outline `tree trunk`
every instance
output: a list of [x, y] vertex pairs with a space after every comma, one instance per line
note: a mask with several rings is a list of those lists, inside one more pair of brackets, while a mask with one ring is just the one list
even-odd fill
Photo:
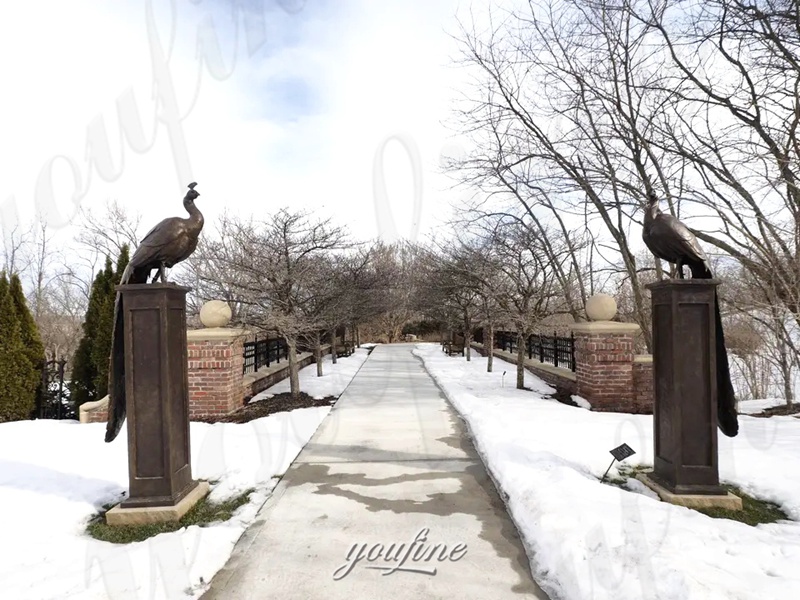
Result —
[[355, 335], [355, 340], [354, 340], [357, 346], [357, 347], [361, 347], [360, 337], [360, 333], [357, 325], [354, 325]]
[[516, 389], [524, 389], [524, 376], [525, 370], [524, 363], [526, 356], [526, 337], [522, 334], [517, 334], [517, 380]]
[[467, 361], [471, 361], [471, 356], [470, 347], [472, 339], [472, 334], [471, 319], [465, 315], [464, 322], [464, 354]]
[[296, 338], [286, 338], [287, 346], [287, 350], [290, 378], [290, 385], [291, 395], [293, 399], [299, 399], [300, 390], [299, 379], [299, 373], [296, 349], [297, 349], [297, 342]]
[[784, 392], [784, 396], [787, 405], [792, 406], [793, 402], [793, 377], [791, 360], [788, 355], [788, 346], [781, 338], [779, 343], [780, 359]]
[[487, 353], [487, 372], [492, 372], [493, 368], [493, 357], [494, 335], [494, 327], [490, 324], [487, 329], [488, 329], [488, 334], [484, 335], [484, 349]]
[[332, 364], [337, 364], [336, 345], [336, 332], [335, 328], [330, 330], [329, 335], [330, 342], [331, 348], [331, 354]]
[[322, 358], [321, 341], [321, 337], [319, 332], [317, 331], [314, 336], [314, 359], [315, 357], [317, 376], [319, 377], [323, 376]]

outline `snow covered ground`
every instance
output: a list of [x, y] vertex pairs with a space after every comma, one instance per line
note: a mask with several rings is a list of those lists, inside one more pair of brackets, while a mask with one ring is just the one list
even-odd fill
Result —
[[[526, 384], [533, 392], [501, 386], [502, 371], [513, 372], [514, 366], [496, 359], [494, 373], [486, 373], [486, 359], [475, 355], [469, 364], [463, 357], [447, 357], [436, 344], [419, 344], [415, 351], [469, 425], [477, 448], [499, 487], [508, 495], [507, 504], [529, 551], [536, 580], [556, 599], [582, 600], [701, 599], [756, 599], [787, 600], [800, 598], [800, 486], [800, 420], [790, 417], [759, 418], [740, 416], [741, 431], [736, 438], [719, 437], [720, 478], [757, 497], [775, 502], [794, 520], [754, 527], [728, 520], [714, 519], [692, 510], [660, 502], [636, 480], [629, 480], [632, 492], [598, 482], [611, 461], [609, 450], [625, 442], [637, 452], [624, 464], [653, 464], [652, 416], [591, 412], [542, 397], [550, 386], [526, 372]], [[610, 475], [619, 475], [615, 466]]]
[[738, 410], [740, 414], [756, 414], [761, 412], [766, 409], [785, 405], [786, 401], [782, 398], [770, 398], [768, 399], [747, 400], [738, 402]]
[[[79, 424], [75, 421], [31, 421], [0, 424], [0, 598], [19, 600], [41, 600], [70, 598], [130, 600], [199, 597], [215, 573], [226, 563], [237, 540], [254, 518], [274, 486], [331, 409], [322, 406], [275, 414], [243, 424], [190, 423], [192, 477], [212, 481], [211, 501], [224, 500], [252, 488], [256, 490], [248, 503], [240, 508], [229, 521], [202, 528], [195, 526], [160, 535], [139, 543], [119, 545], [94, 540], [85, 534], [86, 522], [106, 504], [118, 503], [128, 487], [126, 427], [110, 445], [103, 442], [105, 424]], [[325, 377], [317, 379], [315, 364], [301, 370], [301, 389], [314, 396], [340, 395], [366, 357], [366, 350], [361, 350], [335, 365], [325, 364]]]
[[[365, 344], [360, 348], [356, 348], [353, 354], [348, 357], [337, 359], [337, 363], [333, 365], [330, 354], [323, 356], [323, 377], [316, 377], [316, 363], [301, 370], [299, 374], [301, 390], [315, 398], [320, 399], [331, 395], [339, 397], [360, 368], [370, 353]], [[253, 397], [250, 403], [272, 397], [273, 395], [291, 391], [288, 377]]]

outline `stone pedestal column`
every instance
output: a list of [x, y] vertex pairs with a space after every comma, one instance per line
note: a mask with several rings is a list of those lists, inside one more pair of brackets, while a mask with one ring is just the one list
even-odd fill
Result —
[[715, 328], [714, 307], [717, 280], [686, 279], [663, 281], [648, 285], [652, 297], [654, 382], [655, 386], [654, 440], [655, 448], [654, 472], [650, 477], [673, 494], [725, 494], [725, 490], [719, 485], [717, 443], [717, 410]]
[[[168, 284], [135, 284], [120, 286], [124, 324], [124, 353], [130, 490], [128, 499], [107, 513], [107, 521], [111, 524], [178, 519], [207, 489], [207, 484], [201, 486], [191, 477], [188, 402], [185, 296], [189, 288]], [[128, 516], [135, 515], [132, 520], [126, 519], [126, 511]], [[174, 510], [157, 510], [164, 507]]]

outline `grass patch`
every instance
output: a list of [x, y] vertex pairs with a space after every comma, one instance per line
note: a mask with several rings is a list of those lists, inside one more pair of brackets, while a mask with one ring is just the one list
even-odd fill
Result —
[[758, 413], [749, 416], [768, 418], [774, 416], [791, 416], [800, 417], [800, 403], [794, 403], [790, 405], [786, 404], [768, 408]]
[[253, 420], [281, 412], [286, 412], [301, 408], [330, 406], [339, 398], [331, 395], [321, 399], [316, 399], [304, 392], [300, 392], [299, 398], [292, 398], [291, 393], [285, 392], [253, 403], [249, 403], [231, 413], [225, 415], [205, 416], [198, 416], [191, 420], [209, 423], [246, 423]]
[[778, 506], [773, 503], [755, 498], [747, 494], [737, 487], [730, 485], [722, 485], [726, 490], [738, 496], [742, 499], [743, 508], [740, 512], [721, 508], [705, 508], [696, 510], [711, 517], [728, 519], [744, 523], [753, 526], [760, 524], [773, 523], [782, 520], [789, 520], [789, 518]]
[[211, 503], [205, 496], [181, 518], [179, 522], [175, 522], [130, 526], [108, 526], [105, 521], [105, 512], [114, 505], [106, 505], [105, 510], [93, 518], [87, 526], [87, 532], [91, 537], [103, 541], [120, 544], [124, 544], [142, 541], [159, 534], [176, 531], [182, 528], [194, 525], [204, 526], [215, 522], [226, 521], [231, 518], [233, 512], [248, 502], [250, 496], [254, 490], [250, 489], [240, 495], [220, 503]]
[[[692, 509], [714, 518], [728, 519], [754, 526], [760, 524], [772, 523], [783, 520], [791, 520], [776, 504], [756, 498], [744, 492], [739, 488], [733, 485], [723, 484], [723, 488], [741, 498], [743, 507], [740, 511], [730, 510], [716, 507], [712, 508], [702, 508]], [[619, 475], [608, 475], [603, 483], [609, 484], [629, 491], [626, 485], [629, 478], [635, 478], [640, 473], [653, 471], [651, 466], [639, 465], [629, 466], [624, 464], [619, 466]]]
[[644, 465], [630, 465], [622, 463], [618, 465], [618, 475], [611, 472], [608, 474], [603, 482], [618, 487], [622, 488], [627, 490], [626, 485], [629, 478], [635, 478], [638, 474], [652, 470], [652, 467]]

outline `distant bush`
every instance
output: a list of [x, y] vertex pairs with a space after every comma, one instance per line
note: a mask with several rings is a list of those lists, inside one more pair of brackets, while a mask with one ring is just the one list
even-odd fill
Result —
[[402, 332], [403, 335], [412, 334], [412, 335], [423, 336], [437, 333], [445, 328], [444, 324], [436, 321], [425, 320], [421, 320], [408, 323], [403, 327]]
[[0, 276], [0, 422], [29, 419], [34, 412], [37, 391], [41, 378], [41, 362], [43, 358], [43, 351], [38, 332], [27, 307], [18, 277], [13, 275], [10, 283], [4, 271]]
[[73, 367], [70, 380], [70, 392], [76, 413], [81, 404], [101, 399], [108, 393], [108, 373], [113, 325], [113, 314], [116, 295], [115, 289], [129, 260], [128, 246], [124, 246], [114, 269], [111, 259], [107, 257], [104, 269], [97, 274], [90, 292], [89, 303], [83, 324], [83, 336], [80, 341], [73, 360]]

